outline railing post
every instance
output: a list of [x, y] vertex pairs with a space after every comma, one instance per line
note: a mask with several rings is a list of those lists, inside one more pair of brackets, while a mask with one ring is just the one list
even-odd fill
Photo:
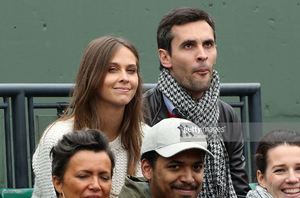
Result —
[[10, 121], [10, 112], [9, 99], [10, 98], [6, 97], [4, 99], [5, 108], [4, 106], [4, 117], [5, 135], [6, 161], [6, 171], [7, 185], [10, 189], [11, 188], [14, 186], [14, 182], [13, 175], [14, 175], [13, 170], [13, 161], [12, 142], [12, 133]]
[[28, 97], [27, 104], [28, 102], [28, 109], [27, 107], [28, 115], [28, 120], [29, 142], [29, 152], [31, 157], [34, 153], [36, 144], [35, 146], [35, 142], [34, 123], [34, 108], [33, 99], [32, 97]]
[[23, 91], [22, 91], [13, 96], [12, 99], [12, 114], [13, 136], [13, 145], [14, 161], [15, 183], [15, 187], [18, 188], [25, 188], [29, 186], [28, 177], [28, 151], [27, 153], [28, 147], [26, 127], [26, 118], [25, 111], [26, 113], [25, 104], [25, 95]]
[[262, 121], [261, 102], [261, 92], [260, 87], [251, 95], [249, 95], [248, 102], [248, 106], [253, 108], [249, 108], [249, 120], [250, 124], [249, 128], [250, 136], [250, 146], [251, 160], [252, 178], [251, 178], [254, 183], [256, 176], [255, 166], [256, 168], [255, 161], [255, 155], [258, 142], [262, 136]]
[[[27, 106], [28, 120], [28, 124], [29, 142], [29, 156], [31, 156], [30, 161], [30, 166], [31, 164], [32, 162], [32, 157], [34, 153], [36, 144], [35, 141], [35, 137], [34, 120], [34, 105], [33, 98], [31, 97], [27, 97]], [[31, 184], [33, 187], [34, 178], [33, 169], [32, 171], [32, 166], [31, 166], [30, 167], [30, 173], [29, 177], [31, 177]]]

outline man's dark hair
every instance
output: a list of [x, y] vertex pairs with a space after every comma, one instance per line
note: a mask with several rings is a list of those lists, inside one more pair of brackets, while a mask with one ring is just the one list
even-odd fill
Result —
[[159, 156], [159, 154], [155, 151], [149, 151], [147, 152], [143, 154], [142, 153], [141, 160], [145, 159], [146, 160], [147, 160], [152, 168], [155, 168], [155, 164]]
[[171, 42], [174, 36], [172, 35], [171, 30], [174, 25], [183, 25], [192, 22], [201, 21], [205, 21], [210, 25], [213, 30], [214, 34], [214, 38], [216, 41], [215, 26], [213, 19], [209, 16], [209, 14], [201, 9], [184, 7], [183, 8], [179, 8], [175, 9], [172, 10], [163, 17], [159, 24], [157, 31], [157, 41], [158, 49], [164, 49], [168, 51], [171, 56]]

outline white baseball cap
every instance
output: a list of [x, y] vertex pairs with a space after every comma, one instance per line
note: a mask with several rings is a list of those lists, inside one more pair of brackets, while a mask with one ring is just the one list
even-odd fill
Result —
[[213, 157], [213, 154], [207, 150], [207, 144], [206, 137], [203, 132], [201, 128], [192, 122], [184, 119], [178, 118], [167, 118], [159, 122], [152, 127], [145, 131], [144, 136], [141, 152], [143, 154], [150, 151], [155, 151], [163, 157], [168, 158], [173, 156], [182, 151], [192, 149], [199, 149], [204, 151], [209, 154]]

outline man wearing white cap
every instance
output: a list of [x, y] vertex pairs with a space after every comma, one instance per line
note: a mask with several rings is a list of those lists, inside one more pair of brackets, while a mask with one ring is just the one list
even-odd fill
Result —
[[128, 177], [126, 180], [121, 192], [119, 198], [150, 197], [155, 198], [162, 197], [167, 198], [186, 197], [195, 198], [201, 190], [202, 186], [204, 170], [204, 158], [206, 153], [212, 156], [212, 155], [207, 149], [207, 144], [206, 137], [203, 133], [202, 129], [190, 121], [178, 118], [169, 118], [161, 121], [146, 131], [141, 151], [141, 168], [145, 178]]

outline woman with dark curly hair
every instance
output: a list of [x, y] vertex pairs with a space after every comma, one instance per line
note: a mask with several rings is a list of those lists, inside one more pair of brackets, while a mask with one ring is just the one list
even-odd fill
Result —
[[107, 198], [110, 196], [112, 181], [113, 170], [115, 163], [114, 157], [112, 151], [110, 150], [108, 141], [101, 131], [94, 130], [81, 130], [66, 134], [52, 149], [50, 153], [52, 158], [52, 179], [57, 195], [57, 197], [62, 198], [92, 197]]

